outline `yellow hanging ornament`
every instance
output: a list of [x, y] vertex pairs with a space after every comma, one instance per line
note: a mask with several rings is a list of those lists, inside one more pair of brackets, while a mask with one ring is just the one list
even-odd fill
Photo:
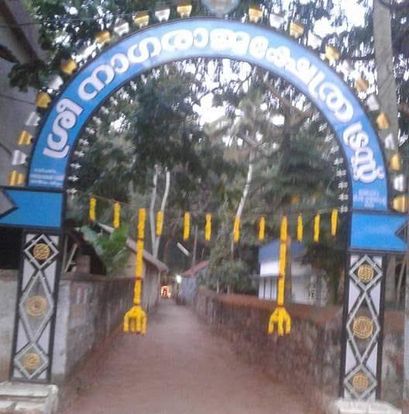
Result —
[[120, 226], [121, 214], [121, 206], [119, 202], [115, 202], [114, 205], [113, 223], [113, 227], [117, 230]]
[[234, 223], [233, 234], [233, 239], [234, 243], [238, 243], [240, 238], [240, 219], [239, 217], [235, 217]]
[[205, 217], [205, 239], [206, 241], [210, 241], [211, 240], [212, 226], [212, 215], [209, 213], [207, 213]]
[[184, 214], [183, 223], [183, 240], [185, 241], [189, 239], [190, 235], [190, 227], [191, 217], [189, 212], [185, 212]]
[[288, 220], [286, 216], [283, 216], [280, 227], [280, 241], [282, 242], [286, 242], [288, 237]]
[[136, 243], [136, 260], [135, 273], [135, 277], [138, 278], [142, 279], [143, 277], [143, 257], [144, 241], [139, 239]]
[[337, 233], [338, 221], [338, 211], [337, 209], [333, 209], [331, 213], [331, 236], [335, 237]]
[[146, 209], [142, 208], [140, 208], [138, 212], [138, 239], [142, 239], [143, 240], [145, 236], [145, 229], [146, 213]]
[[164, 216], [164, 212], [161, 210], [157, 212], [156, 219], [156, 236], [160, 237], [163, 233]]
[[299, 214], [297, 218], [297, 241], [302, 242], [303, 238], [303, 219], [301, 214]]
[[134, 285], [134, 301], [133, 299], [134, 305], [140, 305], [140, 302], [142, 294], [142, 280], [141, 278], [137, 278]]
[[265, 237], [265, 225], [266, 225], [265, 221], [265, 217], [263, 215], [261, 218], [260, 216], [259, 222], [258, 237], [259, 241], [264, 241]]
[[91, 197], [89, 201], [89, 220], [92, 222], [96, 221], [96, 202], [97, 202], [95, 197]]
[[315, 242], [319, 242], [320, 234], [320, 215], [321, 214], [317, 213], [314, 218], [314, 228], [313, 241]]
[[141, 308], [142, 292], [143, 266], [143, 256], [145, 232], [146, 210], [142, 207], [138, 212], [137, 240], [136, 243], [136, 256], [135, 275], [134, 296], [133, 300], [134, 306], [124, 315], [124, 324], [123, 329], [125, 333], [145, 334], [147, 329], [147, 317], [146, 312]]
[[147, 316], [145, 312], [140, 305], [134, 305], [125, 315], [124, 320], [124, 324], [123, 329], [125, 333], [134, 333], [138, 334], [145, 335], [147, 330]]
[[268, 325], [268, 334], [272, 334], [276, 329], [278, 335], [282, 336], [291, 332], [291, 318], [284, 306], [285, 292], [285, 283], [287, 260], [288, 229], [288, 219], [284, 216], [282, 219], [280, 229], [280, 240], [279, 263], [279, 271], [277, 283], [277, 306], [273, 313], [271, 314]]

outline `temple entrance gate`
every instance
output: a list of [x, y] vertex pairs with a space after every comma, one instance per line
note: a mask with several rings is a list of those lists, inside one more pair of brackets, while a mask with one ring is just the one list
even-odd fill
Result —
[[[406, 224], [406, 217], [393, 211], [388, 169], [384, 147], [368, 115], [355, 94], [332, 68], [321, 60], [317, 54], [288, 37], [264, 26], [212, 18], [188, 18], [145, 28], [119, 40], [116, 44], [102, 50], [99, 55], [77, 70], [67, 84], [52, 101], [40, 124], [33, 146], [25, 185], [21, 187], [4, 187], [0, 195], [9, 207], [0, 212], [0, 225], [24, 228], [16, 314], [15, 334], [10, 375], [11, 380], [46, 383], [50, 381], [61, 256], [61, 239], [70, 164], [81, 132], [98, 108], [116, 91], [137, 76], [155, 67], [172, 61], [195, 58], [224, 58], [243, 61], [259, 66], [285, 79], [309, 98], [326, 119], [343, 154], [345, 171], [349, 182], [348, 211], [350, 223], [348, 271], [345, 290], [340, 395], [354, 399], [373, 399], [380, 396], [385, 258], [388, 252], [405, 252], [406, 244], [396, 234]], [[25, 134], [33, 134], [39, 118], [35, 115], [27, 122]], [[50, 98], [44, 91], [39, 93], [38, 105], [48, 107]], [[67, 61], [64, 69], [75, 71], [75, 63]], [[363, 316], [362, 309], [370, 310]]]

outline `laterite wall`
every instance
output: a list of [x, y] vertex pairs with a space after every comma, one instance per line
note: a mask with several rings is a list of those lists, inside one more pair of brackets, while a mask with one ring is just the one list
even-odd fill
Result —
[[[330, 399], [337, 397], [340, 365], [342, 308], [337, 306], [327, 307], [319, 307], [297, 304], [288, 305], [287, 308], [292, 317], [293, 325], [291, 334], [283, 337], [266, 335], [268, 319], [274, 308], [274, 302], [260, 300], [254, 296], [236, 295], [220, 295], [200, 288], [194, 306], [199, 316], [214, 327], [217, 333], [227, 338], [242, 358], [257, 364], [273, 379], [283, 381], [303, 392], [315, 407], [325, 407]], [[402, 396], [403, 356], [403, 312], [387, 312], [385, 319], [385, 330], [383, 376], [383, 399], [400, 406]]]

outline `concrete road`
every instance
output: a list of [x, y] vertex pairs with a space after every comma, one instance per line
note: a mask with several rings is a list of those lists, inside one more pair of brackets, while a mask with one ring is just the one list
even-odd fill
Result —
[[98, 358], [98, 363], [88, 370], [86, 382], [81, 384], [82, 391], [63, 414], [103, 414], [107, 413], [130, 414], [306, 414], [311, 414], [304, 405], [300, 396], [284, 386], [273, 382], [261, 372], [259, 367], [253, 367], [242, 361], [231, 349], [230, 345], [227, 341], [212, 334], [209, 327], [199, 320], [189, 308], [175, 305], [173, 301], [168, 300], [161, 303], [158, 312], [150, 318], [147, 335], [143, 337], [122, 334], [117, 337], [110, 348]]

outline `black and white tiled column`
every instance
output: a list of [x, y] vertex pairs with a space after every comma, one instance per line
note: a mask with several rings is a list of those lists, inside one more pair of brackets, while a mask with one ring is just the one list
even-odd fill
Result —
[[22, 260], [19, 278], [17, 298], [17, 307], [15, 327], [15, 335], [12, 354], [12, 363], [10, 375], [11, 380], [18, 381], [39, 382], [43, 383], [50, 382], [52, 353], [59, 272], [60, 251], [59, 246], [60, 236], [51, 234], [28, 232], [24, 234], [24, 243], [22, 251]]
[[380, 376], [382, 341], [383, 311], [383, 290], [384, 276], [383, 255], [362, 254], [350, 254], [347, 289], [347, 307], [344, 313], [343, 367], [341, 367], [342, 394], [346, 399], [373, 400], [379, 397], [381, 377]]

